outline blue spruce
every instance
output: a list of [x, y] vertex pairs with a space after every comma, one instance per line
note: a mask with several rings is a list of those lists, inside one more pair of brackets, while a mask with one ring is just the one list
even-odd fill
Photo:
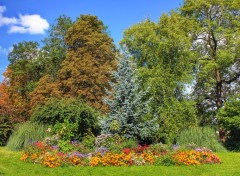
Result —
[[140, 86], [138, 78], [136, 75], [135, 65], [132, 60], [128, 57], [124, 57], [118, 60], [118, 68], [115, 72], [111, 73], [115, 80], [115, 82], [110, 82], [111, 91], [107, 91], [108, 96], [103, 100], [109, 107], [110, 111], [107, 118], [102, 121], [102, 133], [118, 134], [126, 138], [130, 138], [135, 139], [142, 141], [148, 141], [155, 135], [158, 128], [157, 123], [153, 120], [148, 120], [149, 107], [148, 105], [149, 101], [143, 101], [143, 96], [144, 98], [146, 92], [140, 91]]

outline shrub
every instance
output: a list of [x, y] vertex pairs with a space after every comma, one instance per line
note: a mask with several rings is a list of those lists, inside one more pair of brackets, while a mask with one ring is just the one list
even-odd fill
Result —
[[0, 146], [2, 146], [6, 145], [7, 141], [10, 136], [12, 132], [12, 125], [8, 119], [8, 118], [4, 116], [0, 116]]
[[199, 147], [206, 147], [216, 152], [223, 152], [227, 150], [218, 142], [218, 138], [215, 132], [212, 128], [208, 127], [194, 127], [182, 131], [177, 139], [177, 144], [183, 146], [185, 145], [186, 146], [190, 144], [193, 144]]
[[42, 124], [30, 122], [24, 122], [26, 123], [19, 124], [15, 129], [12, 135], [11, 135], [7, 144], [7, 148], [11, 150], [20, 150], [27, 146], [34, 141], [43, 140], [47, 135], [47, 126]]
[[108, 150], [112, 151], [116, 153], [121, 153], [123, 148], [136, 148], [138, 145], [137, 141], [133, 139], [127, 139], [120, 136], [116, 134], [116, 135], [107, 134], [103, 134], [98, 136], [97, 136], [95, 140], [95, 144], [97, 148], [103, 147], [108, 149]]
[[88, 106], [82, 101], [78, 99], [70, 98], [61, 98], [63, 99], [56, 98], [52, 98], [44, 105], [36, 108], [31, 116], [31, 121], [44, 123], [45, 124], [50, 125], [54, 125], [57, 123], [64, 123], [64, 119], [69, 121], [68, 122], [72, 124], [77, 124], [77, 129], [74, 133], [73, 139], [80, 139], [86, 133], [90, 130], [95, 135], [99, 133], [98, 121], [97, 117], [98, 115], [97, 111]]
[[227, 138], [225, 144], [225, 145], [229, 150], [240, 151], [240, 102], [239, 95], [235, 97], [237, 98], [233, 98], [226, 102], [222, 108], [218, 111], [217, 115], [219, 122], [220, 123], [223, 128], [224, 126], [225, 131], [228, 131]]

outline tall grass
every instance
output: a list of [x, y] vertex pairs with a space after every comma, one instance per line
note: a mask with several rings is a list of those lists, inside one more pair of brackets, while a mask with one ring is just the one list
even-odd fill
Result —
[[46, 132], [47, 126], [38, 123], [32, 122], [24, 122], [26, 123], [19, 124], [14, 131], [12, 135], [11, 135], [7, 144], [7, 148], [10, 150], [20, 150], [27, 146], [29, 144], [34, 141], [43, 140], [47, 135], [47, 130]]
[[194, 144], [199, 147], [206, 147], [210, 149], [215, 152], [226, 152], [226, 149], [218, 142], [218, 138], [214, 130], [215, 129], [213, 129], [209, 127], [193, 127], [182, 131], [177, 139], [177, 144], [182, 145]]

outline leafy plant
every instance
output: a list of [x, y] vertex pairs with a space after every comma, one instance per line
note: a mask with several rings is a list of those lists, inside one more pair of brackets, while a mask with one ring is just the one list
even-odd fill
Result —
[[7, 141], [10, 136], [12, 132], [12, 125], [7, 117], [3, 116], [0, 116], [0, 146], [2, 146], [6, 145]]
[[53, 128], [50, 128], [53, 135], [57, 135], [62, 140], [69, 141], [74, 137], [74, 133], [77, 131], [78, 125], [77, 123], [70, 123], [68, 119], [64, 119], [64, 122], [62, 123], [57, 122], [56, 124], [51, 127]]
[[217, 116], [220, 124], [224, 129], [225, 131], [229, 131], [227, 135], [224, 137], [226, 137], [226, 141], [224, 144], [229, 150], [233, 150], [238, 151], [240, 150], [240, 109], [240, 101], [239, 96], [235, 96], [237, 97], [232, 98], [224, 104], [224, 107], [223, 107], [218, 111]]
[[[69, 128], [71, 128], [71, 126], [77, 126], [77, 130], [72, 130], [73, 135], [72, 138], [76, 139], [80, 139], [86, 133], [87, 133], [89, 129], [93, 134], [99, 134], [98, 120], [97, 118], [98, 114], [95, 110], [85, 104], [81, 99], [75, 98], [51, 98], [46, 104], [35, 109], [31, 117], [31, 121], [44, 123], [48, 125], [63, 124], [67, 119]], [[68, 130], [70, 129], [65, 129]]]
[[95, 137], [94, 135], [90, 133], [90, 134], [85, 135], [82, 139], [81, 144], [82, 146], [83, 144], [83, 146], [86, 152], [87, 151], [91, 152], [95, 151]]

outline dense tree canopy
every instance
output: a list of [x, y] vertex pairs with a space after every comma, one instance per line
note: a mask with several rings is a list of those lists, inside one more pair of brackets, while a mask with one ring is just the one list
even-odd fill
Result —
[[94, 107], [103, 111], [106, 111], [106, 106], [102, 103], [102, 98], [105, 94], [105, 88], [108, 87], [108, 82], [111, 78], [110, 71], [114, 69], [116, 60], [117, 52], [112, 40], [106, 32], [106, 28], [103, 23], [96, 16], [86, 15], [81, 15], [80, 17], [68, 31], [66, 36], [65, 41], [69, 49], [68, 50], [67, 56], [63, 63], [58, 75], [60, 79], [60, 88], [64, 95], [72, 97], [76, 96], [80, 96], [90, 105]]
[[52, 25], [50, 29], [47, 37], [43, 40], [44, 44], [45, 44], [43, 48], [46, 53], [45, 54], [44, 62], [45, 64], [45, 72], [55, 78], [57, 77], [57, 73], [62, 63], [62, 62], [66, 57], [67, 50], [68, 48], [65, 42], [65, 37], [69, 28], [73, 25], [73, 22], [70, 17], [65, 16], [67, 15], [62, 15], [57, 18], [56, 22]]
[[[232, 94], [239, 92], [239, 79], [240, 75], [239, 66], [240, 62], [239, 58], [240, 42], [240, 2], [237, 0], [231, 0], [227, 1], [221, 0], [200, 0], [196, 1], [192, 0], [186, 0], [180, 10], [183, 16], [184, 16], [189, 20], [194, 20], [196, 25], [195, 31], [191, 34], [193, 37], [192, 49], [198, 52], [198, 57], [197, 64], [195, 69], [196, 73], [194, 89], [194, 96], [202, 115], [207, 115], [208, 111], [213, 115], [209, 116], [214, 118], [216, 110], [222, 107], [224, 101]], [[208, 119], [203, 119], [204, 124], [207, 120]]]
[[196, 124], [196, 120], [194, 103], [186, 99], [184, 95], [185, 93], [185, 85], [189, 83], [193, 80], [193, 68], [195, 61], [195, 52], [190, 50], [191, 46], [191, 36], [187, 34], [193, 30], [193, 24], [192, 20], [188, 20], [175, 12], [168, 15], [165, 14], [160, 18], [158, 23], [147, 20], [135, 25], [129, 29], [125, 31], [123, 40], [121, 42], [122, 46], [128, 50], [137, 64], [139, 77], [143, 80], [142, 87], [144, 89], [148, 88], [149, 90], [148, 97], [152, 97], [151, 104], [152, 114], [157, 115], [160, 128], [158, 136], [166, 142], [171, 142], [180, 130], [184, 128], [183, 122], [187, 126]]

